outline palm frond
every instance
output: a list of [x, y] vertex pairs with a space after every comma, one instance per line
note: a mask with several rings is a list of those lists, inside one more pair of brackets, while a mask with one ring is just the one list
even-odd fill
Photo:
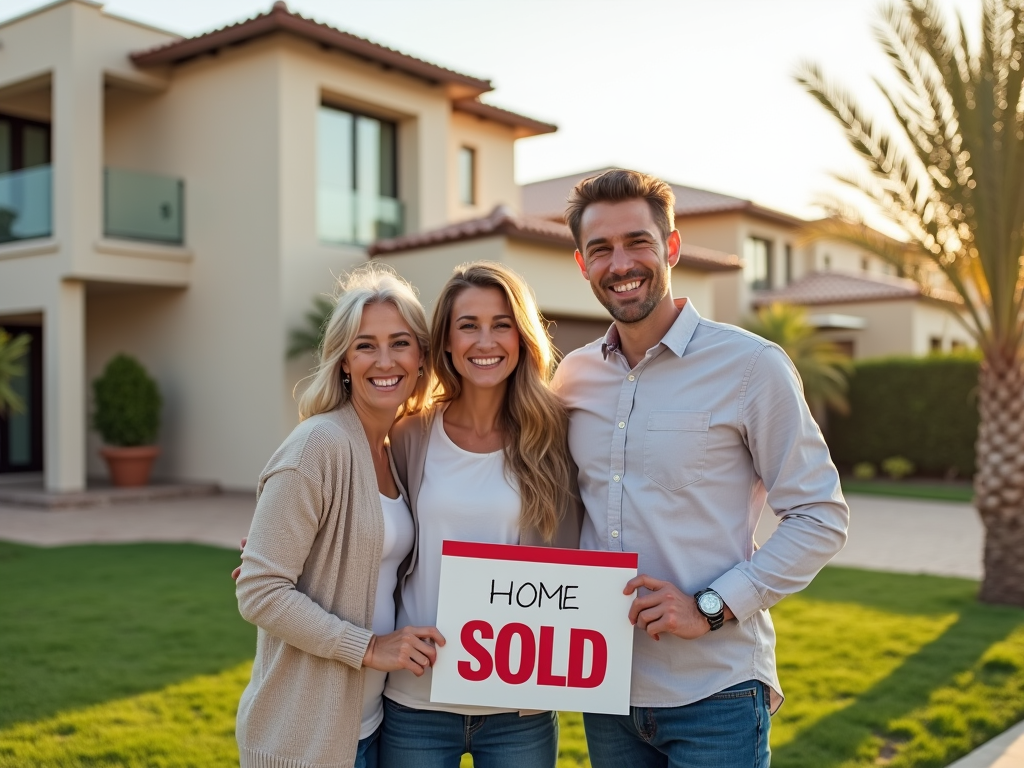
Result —
[[312, 302], [313, 306], [304, 315], [304, 325], [300, 327], [291, 329], [289, 333], [289, 343], [286, 354], [289, 359], [295, 358], [307, 354], [312, 354], [316, 359], [322, 344], [326, 325], [336, 305], [335, 301], [325, 296], [319, 295], [313, 298]]
[[4, 414], [9, 410], [17, 413], [24, 411], [24, 402], [12, 385], [13, 380], [25, 374], [24, 360], [28, 352], [31, 338], [27, 333], [14, 337], [4, 329], [0, 327], [0, 414]]

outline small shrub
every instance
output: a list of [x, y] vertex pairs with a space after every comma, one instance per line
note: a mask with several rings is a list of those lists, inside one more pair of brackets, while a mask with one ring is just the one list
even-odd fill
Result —
[[909, 460], [901, 456], [892, 456], [882, 461], [882, 469], [892, 480], [899, 480], [911, 474], [915, 471], [915, 465]]
[[875, 478], [876, 474], [876, 468], [871, 462], [859, 462], [853, 468], [853, 475], [856, 480], [871, 480]]
[[162, 400], [156, 383], [137, 360], [127, 355], [119, 354], [108, 363], [102, 375], [93, 382], [94, 398], [93, 426], [100, 434], [106, 445], [124, 447], [151, 445], [155, 443], [159, 431]]

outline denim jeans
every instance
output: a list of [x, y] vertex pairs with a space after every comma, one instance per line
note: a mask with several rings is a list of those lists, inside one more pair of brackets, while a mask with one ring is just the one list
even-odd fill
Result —
[[472, 754], [475, 768], [554, 768], [557, 757], [558, 728], [557, 713], [553, 712], [522, 716], [517, 712], [478, 716], [467, 716], [440, 711], [418, 710], [401, 705], [385, 697], [384, 702], [385, 714], [381, 740], [380, 763], [388, 768], [458, 768], [463, 753]]
[[631, 707], [629, 715], [583, 714], [592, 768], [617, 768], [624, 765], [633, 768], [768, 768], [770, 761], [769, 737], [770, 721], [767, 688], [761, 681], [751, 680], [728, 688], [708, 698], [685, 706], [658, 708]]
[[375, 732], [367, 737], [358, 741], [357, 752], [353, 768], [378, 768], [379, 760], [379, 749], [380, 743], [381, 729], [379, 726]]

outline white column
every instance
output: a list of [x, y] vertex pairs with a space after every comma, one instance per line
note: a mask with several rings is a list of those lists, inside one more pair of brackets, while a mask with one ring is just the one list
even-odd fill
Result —
[[85, 456], [87, 415], [86, 407], [85, 354], [85, 285], [79, 281], [61, 281], [56, 287], [56, 292], [48, 303], [44, 315], [43, 343], [44, 419], [44, 452], [45, 484], [47, 490], [57, 492], [84, 490], [86, 466]]

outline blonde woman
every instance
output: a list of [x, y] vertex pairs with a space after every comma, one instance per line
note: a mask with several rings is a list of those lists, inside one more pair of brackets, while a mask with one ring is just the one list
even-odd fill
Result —
[[301, 422], [270, 459], [259, 480], [257, 505], [236, 584], [240, 614], [259, 628], [252, 677], [239, 703], [236, 732], [242, 767], [302, 766], [375, 768], [385, 675], [394, 669], [421, 676], [435, 658], [434, 644], [445, 642], [433, 626], [407, 626], [396, 631], [394, 597], [399, 565], [413, 548], [414, 526], [386, 446], [387, 435], [398, 415], [417, 412], [426, 399], [430, 368], [424, 312], [408, 283], [375, 264], [356, 272], [341, 286], [343, 291], [327, 325], [317, 372], [299, 403]]
[[[406, 479], [418, 538], [401, 589], [398, 623], [433, 625], [436, 620], [442, 540], [457, 539], [491, 543], [578, 546], [579, 512], [571, 490], [575, 485], [566, 446], [567, 419], [563, 406], [547, 386], [554, 365], [553, 350], [529, 287], [516, 273], [497, 263], [479, 262], [458, 267], [438, 298], [431, 331], [431, 354], [437, 379], [434, 407], [400, 421], [391, 434], [398, 475]], [[388, 768], [456, 768], [463, 753], [471, 753], [476, 768], [555, 766], [557, 754], [557, 715], [552, 712], [528, 714], [496, 708], [431, 704], [429, 669], [419, 676], [402, 669], [389, 675], [385, 693], [385, 718], [381, 744], [381, 763]]]

